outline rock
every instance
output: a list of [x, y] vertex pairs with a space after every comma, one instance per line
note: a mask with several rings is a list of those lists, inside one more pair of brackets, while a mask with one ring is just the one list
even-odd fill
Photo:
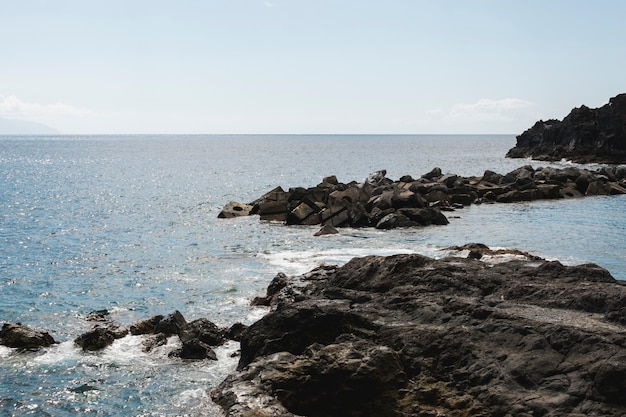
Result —
[[226, 330], [224, 335], [226, 339], [236, 341], [240, 341], [243, 333], [249, 327], [241, 323], [236, 323]]
[[0, 344], [11, 348], [15, 348], [23, 350], [36, 350], [43, 347], [48, 347], [57, 343], [49, 333], [35, 330], [20, 323], [15, 324], [9, 323], [4, 323], [0, 332]]
[[298, 285], [299, 297], [276, 304], [274, 309], [242, 333], [239, 368], [210, 393], [229, 417], [260, 415], [289, 417], [300, 416], [474, 416], [623, 416], [626, 409], [623, 392], [626, 387], [626, 286], [597, 265], [566, 266], [558, 262], [549, 262], [520, 251], [493, 251], [484, 245], [474, 244], [454, 249], [470, 252], [469, 258], [448, 257], [437, 260], [416, 254], [357, 258], [340, 267], [320, 269], [307, 274], [306, 284], [287, 279], [280, 293]]
[[229, 202], [220, 212], [218, 215], [218, 218], [229, 218], [245, 216], [249, 216], [251, 211], [253, 207], [252, 205], [236, 202]]
[[385, 170], [380, 170], [372, 173], [368, 176], [365, 182], [373, 186], [377, 186], [382, 184], [384, 182], [387, 171]]
[[263, 195], [262, 197], [258, 199], [252, 204], [253, 208], [250, 213], [253, 214], [258, 213], [262, 220], [273, 221], [285, 221], [287, 217], [287, 210], [290, 193], [286, 192], [280, 187], [276, 187], [276, 188]]
[[337, 178], [335, 175], [331, 175], [331, 176], [324, 177], [322, 181], [323, 184], [338, 185], [339, 183]]
[[314, 236], [323, 236], [328, 235], [337, 234], [338, 232], [336, 228], [330, 224], [324, 224], [320, 230], [315, 233]]
[[105, 326], [96, 325], [93, 329], [81, 335], [73, 341], [85, 351], [94, 351], [101, 350], [110, 345], [116, 340], [126, 336], [129, 331], [124, 327], [112, 324]]
[[315, 344], [310, 346], [302, 356], [278, 355], [277, 360], [267, 367], [254, 369], [258, 371], [257, 378], [261, 377], [267, 383], [267, 391], [276, 393], [277, 404], [298, 415], [305, 416], [344, 416], [359, 415], [392, 416], [396, 413], [388, 408], [389, 402], [394, 398], [400, 397], [399, 389], [406, 384], [406, 377], [398, 353], [389, 347], [380, 345], [352, 336], [347, 335], [336, 342], [328, 345]]
[[586, 163], [604, 163], [621, 164], [626, 163], [626, 94], [621, 94], [610, 99], [608, 104], [596, 109], [591, 109], [585, 106], [573, 109], [562, 121], [556, 120], [540, 121], [517, 137], [516, 146], [508, 151], [507, 157], [516, 158], [524, 158], [529, 157], [540, 160], [560, 160], [564, 158], [575, 162]]
[[224, 343], [225, 339], [225, 331], [206, 318], [199, 318], [188, 323], [187, 326], [178, 333], [180, 339], [183, 343], [196, 339], [201, 342], [210, 346], [218, 346]]
[[[626, 194], [626, 169], [605, 167], [592, 171], [575, 167], [562, 168], [542, 167], [535, 169], [530, 165], [525, 165], [503, 175], [487, 170], [482, 177], [463, 177], [450, 173], [442, 175], [440, 168], [435, 168], [417, 180], [406, 174], [397, 182], [385, 177], [387, 171], [383, 170], [371, 174], [369, 180], [363, 183], [333, 184], [337, 178], [325, 177], [322, 184], [312, 188], [294, 187], [287, 192], [278, 187], [265, 194], [251, 204], [250, 214], [259, 214], [262, 220], [281, 221], [288, 225], [325, 225], [316, 235], [334, 231], [339, 227], [373, 227], [384, 229], [449, 224], [448, 220], [440, 211], [454, 211], [478, 202], [494, 202], [505, 203], [545, 199], [576, 198], [584, 196]], [[437, 212], [426, 213], [418, 210], [428, 210], [438, 208]]]
[[438, 178], [442, 176], [442, 172], [440, 168], [439, 167], [435, 167], [429, 172], [423, 175], [422, 174], [422, 178], [429, 180], [435, 180]]
[[157, 323], [154, 333], [162, 333], [166, 335], [166, 336], [177, 335], [189, 325], [187, 323], [181, 312], [177, 310], [175, 312], [164, 317]]
[[168, 339], [167, 336], [162, 333], [155, 334], [150, 334], [142, 341], [143, 351], [148, 353], [157, 347], [167, 344]]
[[376, 229], [389, 229], [410, 227], [419, 226], [419, 223], [412, 220], [403, 214], [394, 212], [387, 215], [382, 218], [376, 225]]
[[213, 360], [217, 360], [216, 354], [211, 347], [207, 344], [197, 339], [191, 339], [183, 342], [181, 348], [173, 351], [169, 353], [168, 357], [178, 357], [182, 359], [197, 360], [203, 360], [208, 359]]
[[482, 180], [483, 181], [494, 184], [499, 184], [503, 176], [502, 175], [489, 170], [485, 170], [483, 175]]
[[149, 319], [140, 321], [132, 324], [129, 329], [132, 335], [137, 335], [152, 334], [157, 333], [156, 330], [157, 326], [161, 320], [165, 317], [162, 315], [156, 315]]

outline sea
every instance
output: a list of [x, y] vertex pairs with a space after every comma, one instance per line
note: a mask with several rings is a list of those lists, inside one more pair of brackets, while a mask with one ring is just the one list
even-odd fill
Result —
[[222, 416], [220, 409], [210, 399], [209, 391], [236, 369], [238, 344], [231, 341], [216, 349], [218, 361], [185, 361], [167, 356], [177, 345], [176, 337], [150, 353], [142, 352], [142, 336], [126, 336], [101, 352], [84, 353], [72, 341], [95, 324], [85, 319], [96, 311], [123, 325], [178, 310], [189, 320], [204, 317], [225, 328], [236, 322], [251, 324], [268, 312], [263, 308], [250, 306], [251, 299], [262, 294], [278, 271], [297, 276], [323, 263], [341, 264], [356, 256], [416, 253], [441, 258], [452, 253], [447, 246], [476, 242], [495, 248], [516, 248], [569, 265], [593, 262], [609, 270], [616, 279], [626, 280], [626, 196], [591, 197], [565, 200], [473, 205], [447, 214], [450, 225], [383, 231], [372, 229], [340, 229], [337, 235], [313, 237], [319, 226], [292, 226], [260, 221], [257, 216], [218, 220], [216, 216], [228, 201], [251, 202], [274, 187], [316, 186], [325, 176], [336, 175], [340, 182], [363, 181], [372, 172], [384, 169], [393, 181], [406, 174], [417, 178], [438, 166], [446, 173], [480, 177], [486, 169], [504, 174], [523, 165], [564, 167], [575, 165], [567, 161], [550, 163], [524, 159], [508, 159], [503, 156], [515, 143], [515, 135], [118, 135], [114, 136], [0, 136], [0, 322], [18, 322], [50, 333], [60, 344], [35, 352], [20, 352], [0, 345], [0, 416]]

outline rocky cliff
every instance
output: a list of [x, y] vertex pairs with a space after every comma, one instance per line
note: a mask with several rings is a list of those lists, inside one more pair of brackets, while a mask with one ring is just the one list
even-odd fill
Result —
[[326, 266], [294, 279], [279, 273], [268, 289], [268, 295], [256, 301], [270, 305], [272, 311], [242, 333], [239, 370], [211, 392], [213, 399], [223, 407], [228, 417], [259, 416], [327, 416], [626, 416], [626, 285], [613, 279], [607, 271], [593, 264], [569, 267], [514, 251], [503, 254], [478, 244], [458, 249], [467, 256], [436, 260], [419, 255], [373, 256], [353, 259], [342, 267]]
[[626, 94], [621, 94], [610, 99], [609, 103], [597, 109], [591, 109], [585, 106], [573, 109], [570, 114], [561, 121], [557, 120], [539, 121], [533, 126], [517, 137], [517, 143], [515, 147], [509, 150], [506, 157], [517, 158], [531, 157], [538, 160], [560, 160], [564, 158], [575, 162], [586, 163], [596, 162], [621, 164], [626, 162]]

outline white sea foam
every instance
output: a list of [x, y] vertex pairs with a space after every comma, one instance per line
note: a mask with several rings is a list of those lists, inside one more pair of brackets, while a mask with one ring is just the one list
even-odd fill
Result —
[[0, 358], [5, 359], [3, 358], [8, 358], [12, 353], [13, 351], [14, 350], [5, 346], [0, 345]]
[[268, 260], [269, 263], [280, 271], [290, 275], [298, 275], [303, 274], [323, 264], [332, 264], [343, 265], [353, 258], [374, 255], [386, 256], [396, 254], [404, 254], [417, 253], [413, 250], [404, 248], [342, 248], [338, 249], [299, 251], [284, 251], [271, 254], [264, 254], [260, 255]]
[[68, 361], [75, 361], [81, 359], [82, 351], [72, 340], [59, 343], [43, 350], [43, 354], [39, 355], [33, 359], [35, 364], [47, 365], [60, 363]]

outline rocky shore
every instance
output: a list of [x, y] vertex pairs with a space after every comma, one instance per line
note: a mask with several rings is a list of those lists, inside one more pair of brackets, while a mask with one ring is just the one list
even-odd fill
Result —
[[594, 171], [575, 167], [560, 169], [549, 167], [534, 168], [528, 164], [504, 175], [486, 170], [482, 176], [465, 177], [443, 172], [437, 167], [418, 178], [406, 175], [395, 181], [387, 178], [385, 169], [372, 174], [363, 182], [340, 183], [335, 176], [325, 177], [320, 184], [310, 188], [298, 187], [289, 188], [286, 192], [282, 187], [277, 187], [250, 203], [229, 202], [217, 216], [223, 218], [257, 215], [263, 220], [283, 222], [288, 225], [324, 225], [319, 234], [336, 232], [336, 227], [374, 227], [380, 229], [448, 224], [448, 220], [442, 212], [453, 211], [472, 204], [485, 203], [505, 203], [546, 199], [573, 198], [587, 196], [626, 194], [626, 167], [604, 167]]
[[[626, 282], [616, 281], [608, 271], [594, 264], [567, 266], [517, 250], [493, 250], [479, 243], [445, 249], [457, 255], [435, 259], [416, 254], [354, 258], [343, 266], [323, 265], [301, 276], [289, 277], [279, 272], [269, 285], [265, 294], [251, 301], [255, 305], [269, 306], [269, 313], [249, 327], [238, 323], [223, 329], [203, 318], [188, 322], [179, 311], [132, 323], [128, 328], [109, 321], [107, 311], [94, 312], [85, 318], [94, 326], [73, 341], [85, 351], [98, 351], [129, 334], [142, 336], [145, 352], [167, 343], [170, 337], [179, 337], [169, 356], [190, 360], [216, 360], [212, 348], [232, 339], [241, 342], [238, 370], [210, 391], [212, 399], [222, 407], [227, 417], [471, 416], [626, 416]], [[4, 323], [0, 332], [0, 343], [21, 351], [48, 348], [58, 342], [49, 334], [20, 324]]]
[[212, 391], [212, 399], [222, 406], [228, 417], [261, 416], [316, 416], [626, 416], [626, 286], [597, 265], [565, 266], [555, 261], [546, 261], [518, 251], [493, 251], [483, 245], [476, 244], [454, 249], [464, 256], [433, 259], [419, 255], [373, 256], [353, 259], [343, 266], [323, 266], [297, 278], [278, 274], [265, 295], [254, 302], [271, 306], [271, 312], [242, 332], [239, 370]]
[[550, 161], [566, 159], [582, 163], [599, 163], [622, 164], [626, 163], [626, 94], [621, 94], [610, 99], [609, 103], [597, 109], [592, 109], [584, 105], [574, 109], [561, 121], [554, 119], [545, 121], [541, 120], [517, 137], [517, 143], [515, 147], [509, 150], [506, 157], [517, 158], [533, 157], [533, 159]]

